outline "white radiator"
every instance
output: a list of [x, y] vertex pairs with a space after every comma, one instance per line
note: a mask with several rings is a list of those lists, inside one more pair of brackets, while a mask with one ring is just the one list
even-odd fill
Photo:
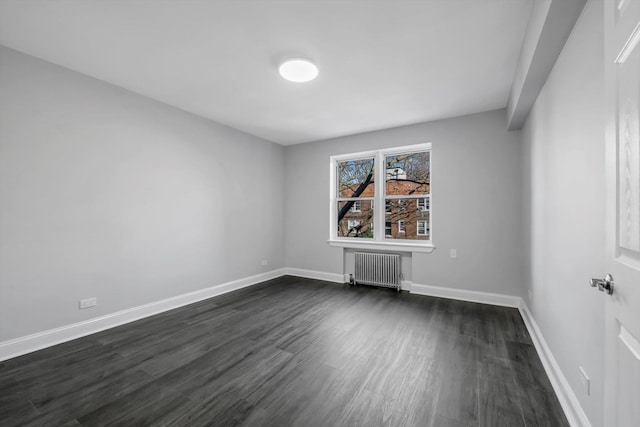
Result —
[[399, 292], [401, 282], [400, 278], [401, 274], [400, 265], [400, 255], [396, 254], [361, 252], [355, 252], [355, 283], [360, 284], [358, 283], [394, 288]]

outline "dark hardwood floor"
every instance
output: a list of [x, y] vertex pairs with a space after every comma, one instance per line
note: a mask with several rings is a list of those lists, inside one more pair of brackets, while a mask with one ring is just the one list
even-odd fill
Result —
[[518, 311], [514, 309], [400, 293], [387, 289], [343, 285], [287, 276], [0, 363], [0, 426], [46, 425], [87, 426], [121, 425], [316, 426], [564, 426], [568, 425]]

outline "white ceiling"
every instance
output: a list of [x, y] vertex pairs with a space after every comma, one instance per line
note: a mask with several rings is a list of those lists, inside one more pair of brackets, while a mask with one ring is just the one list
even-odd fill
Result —
[[[531, 0], [223, 0], [0, 0], [0, 44], [125, 88], [260, 137], [286, 145], [462, 115], [505, 107], [531, 8]], [[281, 59], [303, 56], [314, 60], [321, 74], [312, 83], [293, 83], [283, 80], [276, 72]]]

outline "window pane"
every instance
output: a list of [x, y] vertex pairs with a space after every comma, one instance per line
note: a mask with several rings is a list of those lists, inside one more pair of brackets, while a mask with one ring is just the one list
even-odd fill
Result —
[[419, 208], [422, 202], [425, 198], [411, 198], [409, 199], [385, 199], [387, 210], [385, 217], [386, 224], [385, 235], [385, 239], [422, 240], [430, 240], [430, 211]]
[[408, 153], [391, 155], [385, 156], [386, 195], [407, 195], [430, 194], [430, 152], [417, 152], [415, 153]]
[[337, 162], [337, 196], [346, 198], [359, 197], [374, 197], [374, 177], [375, 173], [374, 168], [374, 158], [367, 158], [369, 159], [351, 160]]
[[360, 212], [354, 212], [352, 208], [355, 201], [341, 201], [337, 203], [338, 217], [338, 237], [373, 238], [373, 225], [374, 221], [372, 205], [372, 200], [360, 200]]

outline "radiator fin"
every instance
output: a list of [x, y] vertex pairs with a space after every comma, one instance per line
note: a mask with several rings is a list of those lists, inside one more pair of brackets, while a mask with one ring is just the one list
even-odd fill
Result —
[[394, 288], [399, 291], [401, 282], [400, 279], [400, 255], [396, 254], [363, 252], [355, 252], [355, 280], [356, 284], [364, 284]]

